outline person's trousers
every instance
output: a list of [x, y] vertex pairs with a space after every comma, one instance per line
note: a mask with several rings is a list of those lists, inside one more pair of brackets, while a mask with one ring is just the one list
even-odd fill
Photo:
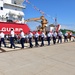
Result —
[[0, 48], [1, 46], [1, 39], [0, 41]]
[[21, 44], [22, 48], [24, 48], [24, 44], [25, 40], [24, 38], [21, 38]]
[[11, 46], [10, 46], [12, 49], [12, 45], [15, 49], [14, 38], [15, 37], [10, 37], [10, 42]]
[[29, 38], [29, 42], [31, 49], [33, 47], [32, 40], [32, 38]]
[[50, 45], [50, 37], [47, 37], [48, 45]]
[[35, 38], [35, 46], [36, 46], [40, 45], [38, 43], [38, 38]]
[[53, 37], [53, 44], [56, 44], [56, 37]]
[[1, 43], [3, 43], [5, 47], [6, 47], [6, 46], [4, 38], [1, 38]]
[[44, 46], [44, 37], [41, 37], [41, 46]]

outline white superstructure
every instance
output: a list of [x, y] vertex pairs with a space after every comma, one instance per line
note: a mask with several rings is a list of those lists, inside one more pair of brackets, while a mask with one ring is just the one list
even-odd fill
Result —
[[0, 0], [0, 22], [12, 22], [23, 23], [23, 18], [24, 14], [22, 10], [23, 9], [26, 7], [22, 5], [24, 0]]

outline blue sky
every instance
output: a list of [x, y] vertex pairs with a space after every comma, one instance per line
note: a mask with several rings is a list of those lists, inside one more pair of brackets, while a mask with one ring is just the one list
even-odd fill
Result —
[[[38, 8], [42, 11], [49, 15], [50, 16], [52, 17], [45, 16], [49, 23], [48, 24], [48, 25], [54, 23], [54, 20], [51, 18], [57, 17], [57, 23], [60, 24], [62, 29], [64, 28], [67, 29], [75, 30], [75, 0], [28, 0], [29, 2]], [[43, 15], [38, 11], [32, 7], [33, 6], [25, 2], [23, 3], [26, 5], [26, 9], [23, 10], [25, 14], [24, 18], [27, 19], [33, 18], [37, 18]], [[27, 23], [28, 25], [31, 29], [31, 30], [35, 30], [38, 25], [42, 25], [40, 23], [36, 22], [29, 22]]]

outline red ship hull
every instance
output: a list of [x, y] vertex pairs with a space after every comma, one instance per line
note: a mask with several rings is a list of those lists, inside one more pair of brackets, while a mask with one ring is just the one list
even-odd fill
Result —
[[23, 33], [27, 33], [31, 30], [30, 29], [27, 24], [22, 24], [16, 23], [4, 22], [0, 22], [0, 30], [2, 30], [5, 34], [9, 34], [12, 27], [17, 35], [18, 34], [19, 34], [21, 29], [25, 32]]

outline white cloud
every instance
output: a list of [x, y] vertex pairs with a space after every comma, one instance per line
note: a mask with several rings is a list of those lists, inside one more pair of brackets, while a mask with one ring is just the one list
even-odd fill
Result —
[[61, 29], [67, 29], [74, 30], [75, 32], [75, 25], [61, 25]]
[[61, 25], [61, 29], [69, 29], [69, 27], [65, 25]]

